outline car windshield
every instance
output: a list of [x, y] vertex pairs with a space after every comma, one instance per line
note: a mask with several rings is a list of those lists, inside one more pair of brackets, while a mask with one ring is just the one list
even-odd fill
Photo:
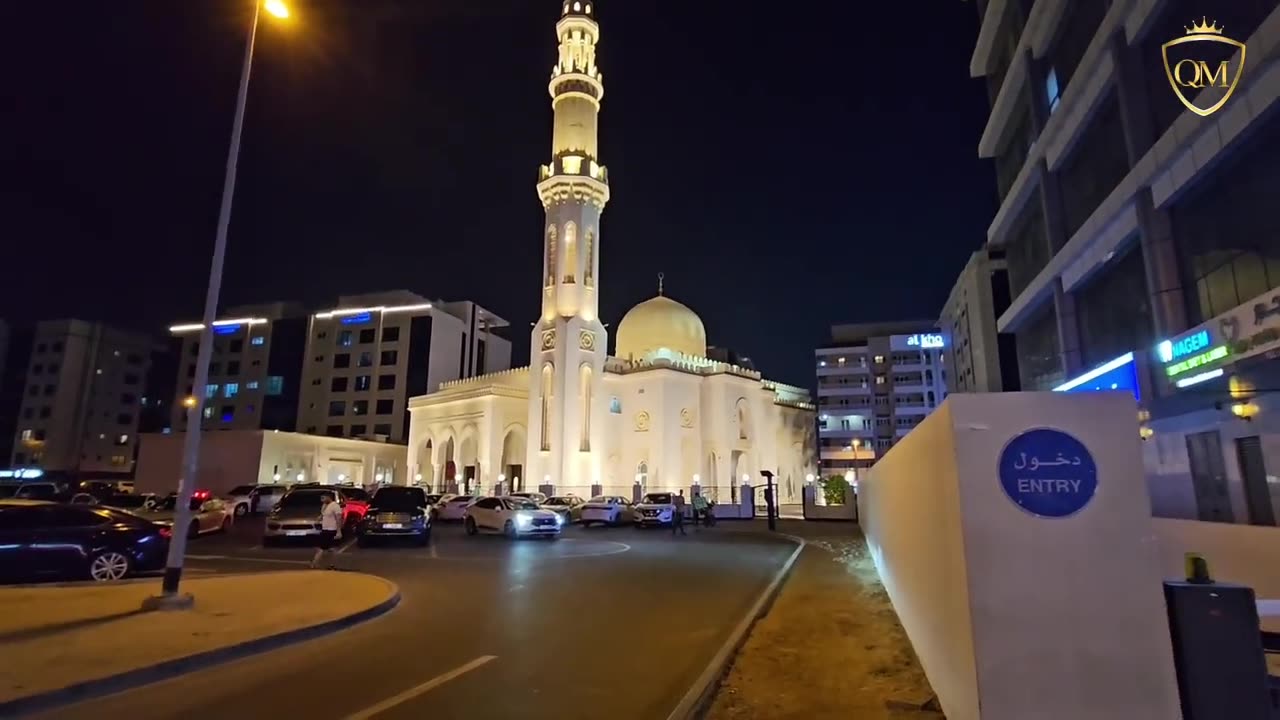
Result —
[[405, 487], [387, 487], [378, 490], [373, 497], [372, 504], [373, 508], [382, 509], [407, 510], [424, 507], [427, 503], [427, 497], [424, 491], [419, 488]]
[[555, 496], [548, 499], [544, 504], [553, 505], [569, 505], [573, 504], [573, 498], [564, 496]]
[[649, 504], [672, 504], [672, 497], [671, 493], [649, 493], [644, 496], [642, 502]]
[[514, 498], [508, 498], [504, 500], [505, 505], [512, 510], [535, 510], [539, 509], [536, 503], [526, 499], [516, 497]]
[[428, 504], [434, 504], [438, 502], [443, 496], [439, 494], [429, 494], [425, 496]]
[[368, 501], [370, 496], [365, 490], [358, 488], [345, 488], [341, 491], [346, 499], [360, 501]]
[[240, 496], [249, 495], [256, 487], [256, 485], [241, 485], [230, 490], [227, 494], [230, 496]]
[[457, 496], [452, 498], [447, 502], [454, 503], [460, 503], [469, 502], [472, 500], [472, 496]]
[[323, 497], [332, 497], [332, 493], [319, 491], [296, 491], [285, 494], [279, 503], [279, 507], [284, 508], [319, 508]]
[[[154, 509], [156, 511], [172, 511], [176, 509], [177, 503], [177, 495], [170, 495], [157, 500]], [[198, 511], [206, 500], [199, 499], [192, 497], [189, 503], [189, 506], [192, 511]]]
[[590, 503], [597, 504], [610, 504], [610, 499], [605, 496], [595, 496], [589, 500]]

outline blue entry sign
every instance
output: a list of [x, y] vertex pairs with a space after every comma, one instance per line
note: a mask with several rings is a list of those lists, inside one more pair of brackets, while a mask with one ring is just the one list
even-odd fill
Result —
[[999, 478], [1005, 494], [1023, 510], [1040, 517], [1059, 518], [1073, 515], [1081, 510], [1091, 501], [1097, 490], [1097, 469], [1093, 458], [1084, 444], [1071, 435], [1058, 430], [1043, 428], [1027, 431], [1013, 438], [1003, 449], [999, 462]]

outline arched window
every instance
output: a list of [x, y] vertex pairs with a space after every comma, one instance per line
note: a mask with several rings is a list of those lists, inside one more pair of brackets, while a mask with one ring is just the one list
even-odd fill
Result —
[[749, 439], [749, 420], [745, 398], [738, 400], [736, 411], [737, 413], [737, 421], [739, 437], [740, 441]]
[[564, 250], [564, 271], [562, 282], [566, 284], [576, 284], [577, 272], [576, 224], [570, 222], [565, 225]]
[[551, 451], [551, 432], [550, 423], [553, 382], [553, 366], [549, 363], [544, 366], [542, 372], [541, 391], [540, 450], [545, 451]]
[[584, 278], [584, 284], [588, 287], [594, 287], [595, 244], [595, 239], [594, 230], [590, 228], [587, 231], [585, 241], [586, 244]]
[[593, 400], [591, 382], [592, 384], [592, 369], [590, 365], [584, 363], [580, 368], [581, 437], [580, 442], [580, 452], [590, 452], [591, 410]]
[[635, 482], [640, 485], [642, 489], [647, 486], [648, 469], [647, 462], [641, 461], [637, 467]]
[[555, 225], [550, 225], [547, 230], [546, 245], [546, 275], [544, 285], [546, 287], [554, 286], [555, 280], [554, 280], [557, 267], [557, 233]]

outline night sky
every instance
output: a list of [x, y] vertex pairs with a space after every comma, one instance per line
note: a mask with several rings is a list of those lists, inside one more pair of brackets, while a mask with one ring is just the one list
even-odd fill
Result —
[[[601, 120], [601, 161], [609, 167], [613, 197], [604, 216], [600, 249], [603, 318], [613, 330], [627, 308], [655, 294], [657, 272], [665, 272], [667, 293], [701, 314], [711, 342], [751, 355], [769, 378], [811, 386], [813, 350], [834, 323], [936, 317], [966, 256], [981, 245], [996, 202], [991, 164], [975, 156], [987, 108], [983, 86], [966, 72], [978, 26], [974, 5], [960, 0], [766, 3], [596, 0], [606, 92]], [[473, 299], [509, 320], [516, 364], [527, 362], [529, 326], [538, 311], [542, 213], [534, 188], [538, 166], [549, 159], [552, 115], [546, 85], [554, 60], [560, 0], [293, 0], [294, 19], [285, 27], [265, 22], [259, 35], [221, 306], [287, 299], [328, 306], [339, 295], [402, 288], [439, 299]], [[0, 219], [7, 259], [0, 288], [0, 316], [17, 322], [75, 316], [164, 334], [167, 324], [200, 317], [251, 0], [114, 0], [110, 2], [14, 2], [0, 9], [0, 58], [8, 69], [0, 146]]]

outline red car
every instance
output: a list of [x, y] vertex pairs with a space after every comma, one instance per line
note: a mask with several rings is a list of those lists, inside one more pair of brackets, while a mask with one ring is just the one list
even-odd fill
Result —
[[363, 519], [369, 508], [370, 498], [369, 494], [362, 488], [340, 486], [336, 488], [344, 509], [344, 527], [353, 528]]

